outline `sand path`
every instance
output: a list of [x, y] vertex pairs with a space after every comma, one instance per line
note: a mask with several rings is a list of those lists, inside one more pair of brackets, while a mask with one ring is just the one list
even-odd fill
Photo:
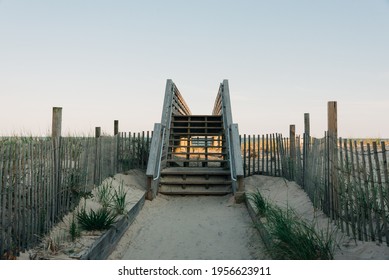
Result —
[[159, 195], [155, 200], [146, 202], [142, 210], [135, 221], [119, 242], [114, 252], [110, 255], [109, 259], [181, 259], [185, 260], [200, 259], [266, 259], [265, 248], [256, 230], [244, 204], [235, 204], [232, 196], [169, 196]]

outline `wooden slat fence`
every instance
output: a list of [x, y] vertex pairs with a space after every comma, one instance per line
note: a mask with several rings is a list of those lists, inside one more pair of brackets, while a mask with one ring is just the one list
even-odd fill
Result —
[[[79, 199], [106, 178], [120, 172], [135, 168], [146, 169], [151, 137], [151, 132], [141, 133], [120, 133], [115, 136], [85, 137], [64, 137], [60, 138], [59, 155], [59, 172], [55, 175], [54, 152], [53, 140], [49, 137], [45, 138], [19, 137], [0, 138], [0, 260], [3, 256], [11, 254], [15, 255], [37, 244], [42, 236], [48, 232], [62, 217], [78, 205]], [[59, 184], [55, 184], [55, 179], [59, 179]]]
[[[283, 138], [281, 134], [253, 135], [241, 135], [241, 145], [245, 177], [257, 174], [282, 177], [294, 181], [304, 189], [315, 207], [322, 210], [339, 225], [340, 229], [348, 235], [358, 240], [384, 242], [389, 246], [389, 171], [387, 161], [387, 143], [383, 141], [372, 141], [337, 138], [335, 156], [334, 160], [330, 155], [330, 139], [327, 132], [323, 138], [304, 137], [296, 136], [295, 141], [291, 142], [289, 138]], [[294, 145], [295, 151], [290, 150]]]

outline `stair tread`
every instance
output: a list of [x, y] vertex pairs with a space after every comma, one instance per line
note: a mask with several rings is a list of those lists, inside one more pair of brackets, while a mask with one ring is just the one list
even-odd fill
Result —
[[233, 182], [230, 180], [221, 180], [223, 179], [215, 180], [211, 179], [207, 180], [205, 178], [201, 180], [196, 180], [190, 179], [184, 180], [181, 178], [161, 178], [160, 183], [160, 184], [167, 185], [201, 185], [205, 186], [206, 185], [229, 185]]
[[209, 146], [201, 145], [203, 146], [195, 145], [188, 145], [190, 146], [184, 145], [171, 145], [168, 147], [175, 148], [200, 148], [198, 149], [203, 148], [218, 148], [222, 149], [223, 147], [224, 149], [227, 147], [223, 146]]
[[188, 155], [186, 154], [195, 155], [225, 155], [228, 153], [224, 152], [207, 152], [209, 153], [203, 152], [169, 152], [169, 154], [178, 155]]
[[228, 162], [228, 160], [217, 160], [201, 159], [168, 159], [167, 162]]
[[[208, 133], [200, 132], [173, 132], [172, 131], [171, 136], [176, 136], [174, 135], [181, 136], [186, 135], [203, 136], [220, 136], [224, 134], [224, 132], [206, 132]], [[213, 140], [216, 141], [218, 140]]]
[[211, 187], [207, 189], [204, 187], [205, 188], [197, 187], [187, 187], [184, 189], [178, 186], [165, 186], [161, 185], [159, 189], [159, 193], [174, 195], [172, 194], [183, 195], [223, 195], [227, 194], [232, 193], [232, 189], [231, 186], [225, 186]]
[[225, 169], [218, 167], [213, 168], [207, 167], [168, 167], [170, 168], [166, 168], [161, 171], [161, 175], [230, 175], [230, 171], [229, 169]]

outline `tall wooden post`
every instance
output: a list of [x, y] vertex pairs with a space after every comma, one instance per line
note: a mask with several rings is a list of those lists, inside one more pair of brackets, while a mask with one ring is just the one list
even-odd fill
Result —
[[119, 122], [118, 120], [114, 120], [114, 133], [115, 147], [114, 164], [114, 171], [115, 173], [119, 172], [118, 165], [119, 167], [119, 148], [120, 144], [119, 143], [120, 139], [119, 130]]
[[95, 127], [95, 158], [94, 177], [94, 184], [96, 185], [100, 184], [100, 155], [101, 157], [100, 150], [100, 139], [99, 139], [101, 135], [101, 127]]
[[295, 131], [295, 125], [290, 125], [289, 135], [290, 145], [290, 180], [295, 180], [295, 174], [296, 156], [296, 147], [295, 138], [296, 140]]
[[329, 204], [331, 213], [331, 217], [336, 219], [338, 211], [338, 172], [337, 174], [338, 167], [337, 144], [338, 131], [337, 126], [337, 101], [329, 101], [328, 104], [328, 142], [329, 140], [328, 149], [328, 154], [329, 166], [328, 170], [329, 174], [328, 173], [329, 183], [329, 200], [330, 198]]
[[61, 153], [60, 154], [61, 146], [61, 139], [62, 117], [62, 107], [53, 107], [52, 112], [52, 138], [53, 148], [54, 168], [53, 197], [52, 195], [53, 200], [52, 202], [53, 204], [51, 214], [52, 219], [56, 219], [59, 209], [59, 198], [60, 192], [59, 187], [60, 189], [61, 173], [61, 161], [60, 157]]
[[307, 164], [309, 147], [310, 143], [310, 117], [309, 113], [305, 113], [304, 116], [304, 128], [303, 147], [303, 186], [302, 186], [305, 190], [306, 182]]
[[119, 121], [118, 120], [114, 120], [114, 136], [116, 136], [119, 132]]

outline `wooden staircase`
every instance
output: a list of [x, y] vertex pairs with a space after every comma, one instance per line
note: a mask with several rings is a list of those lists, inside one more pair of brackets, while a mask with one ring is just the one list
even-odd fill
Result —
[[159, 192], [164, 194], [199, 195], [205, 194], [212, 195], [234, 194], [236, 201], [244, 202], [244, 176], [240, 145], [238, 124], [233, 123], [228, 81], [224, 79], [219, 88], [211, 115], [193, 115], [189, 107], [173, 81], [168, 79], [166, 84], [165, 95], [160, 123], [155, 123], [154, 127], [146, 173], [147, 179], [147, 198], [153, 200]]
[[215, 195], [227, 194], [232, 192], [231, 181], [231, 174], [227, 155], [226, 140], [223, 124], [222, 116], [218, 115], [173, 115], [171, 120], [169, 140], [167, 152], [166, 168], [161, 171], [161, 178], [159, 184], [159, 192], [165, 194], [191, 194], [198, 195], [202, 194]]

